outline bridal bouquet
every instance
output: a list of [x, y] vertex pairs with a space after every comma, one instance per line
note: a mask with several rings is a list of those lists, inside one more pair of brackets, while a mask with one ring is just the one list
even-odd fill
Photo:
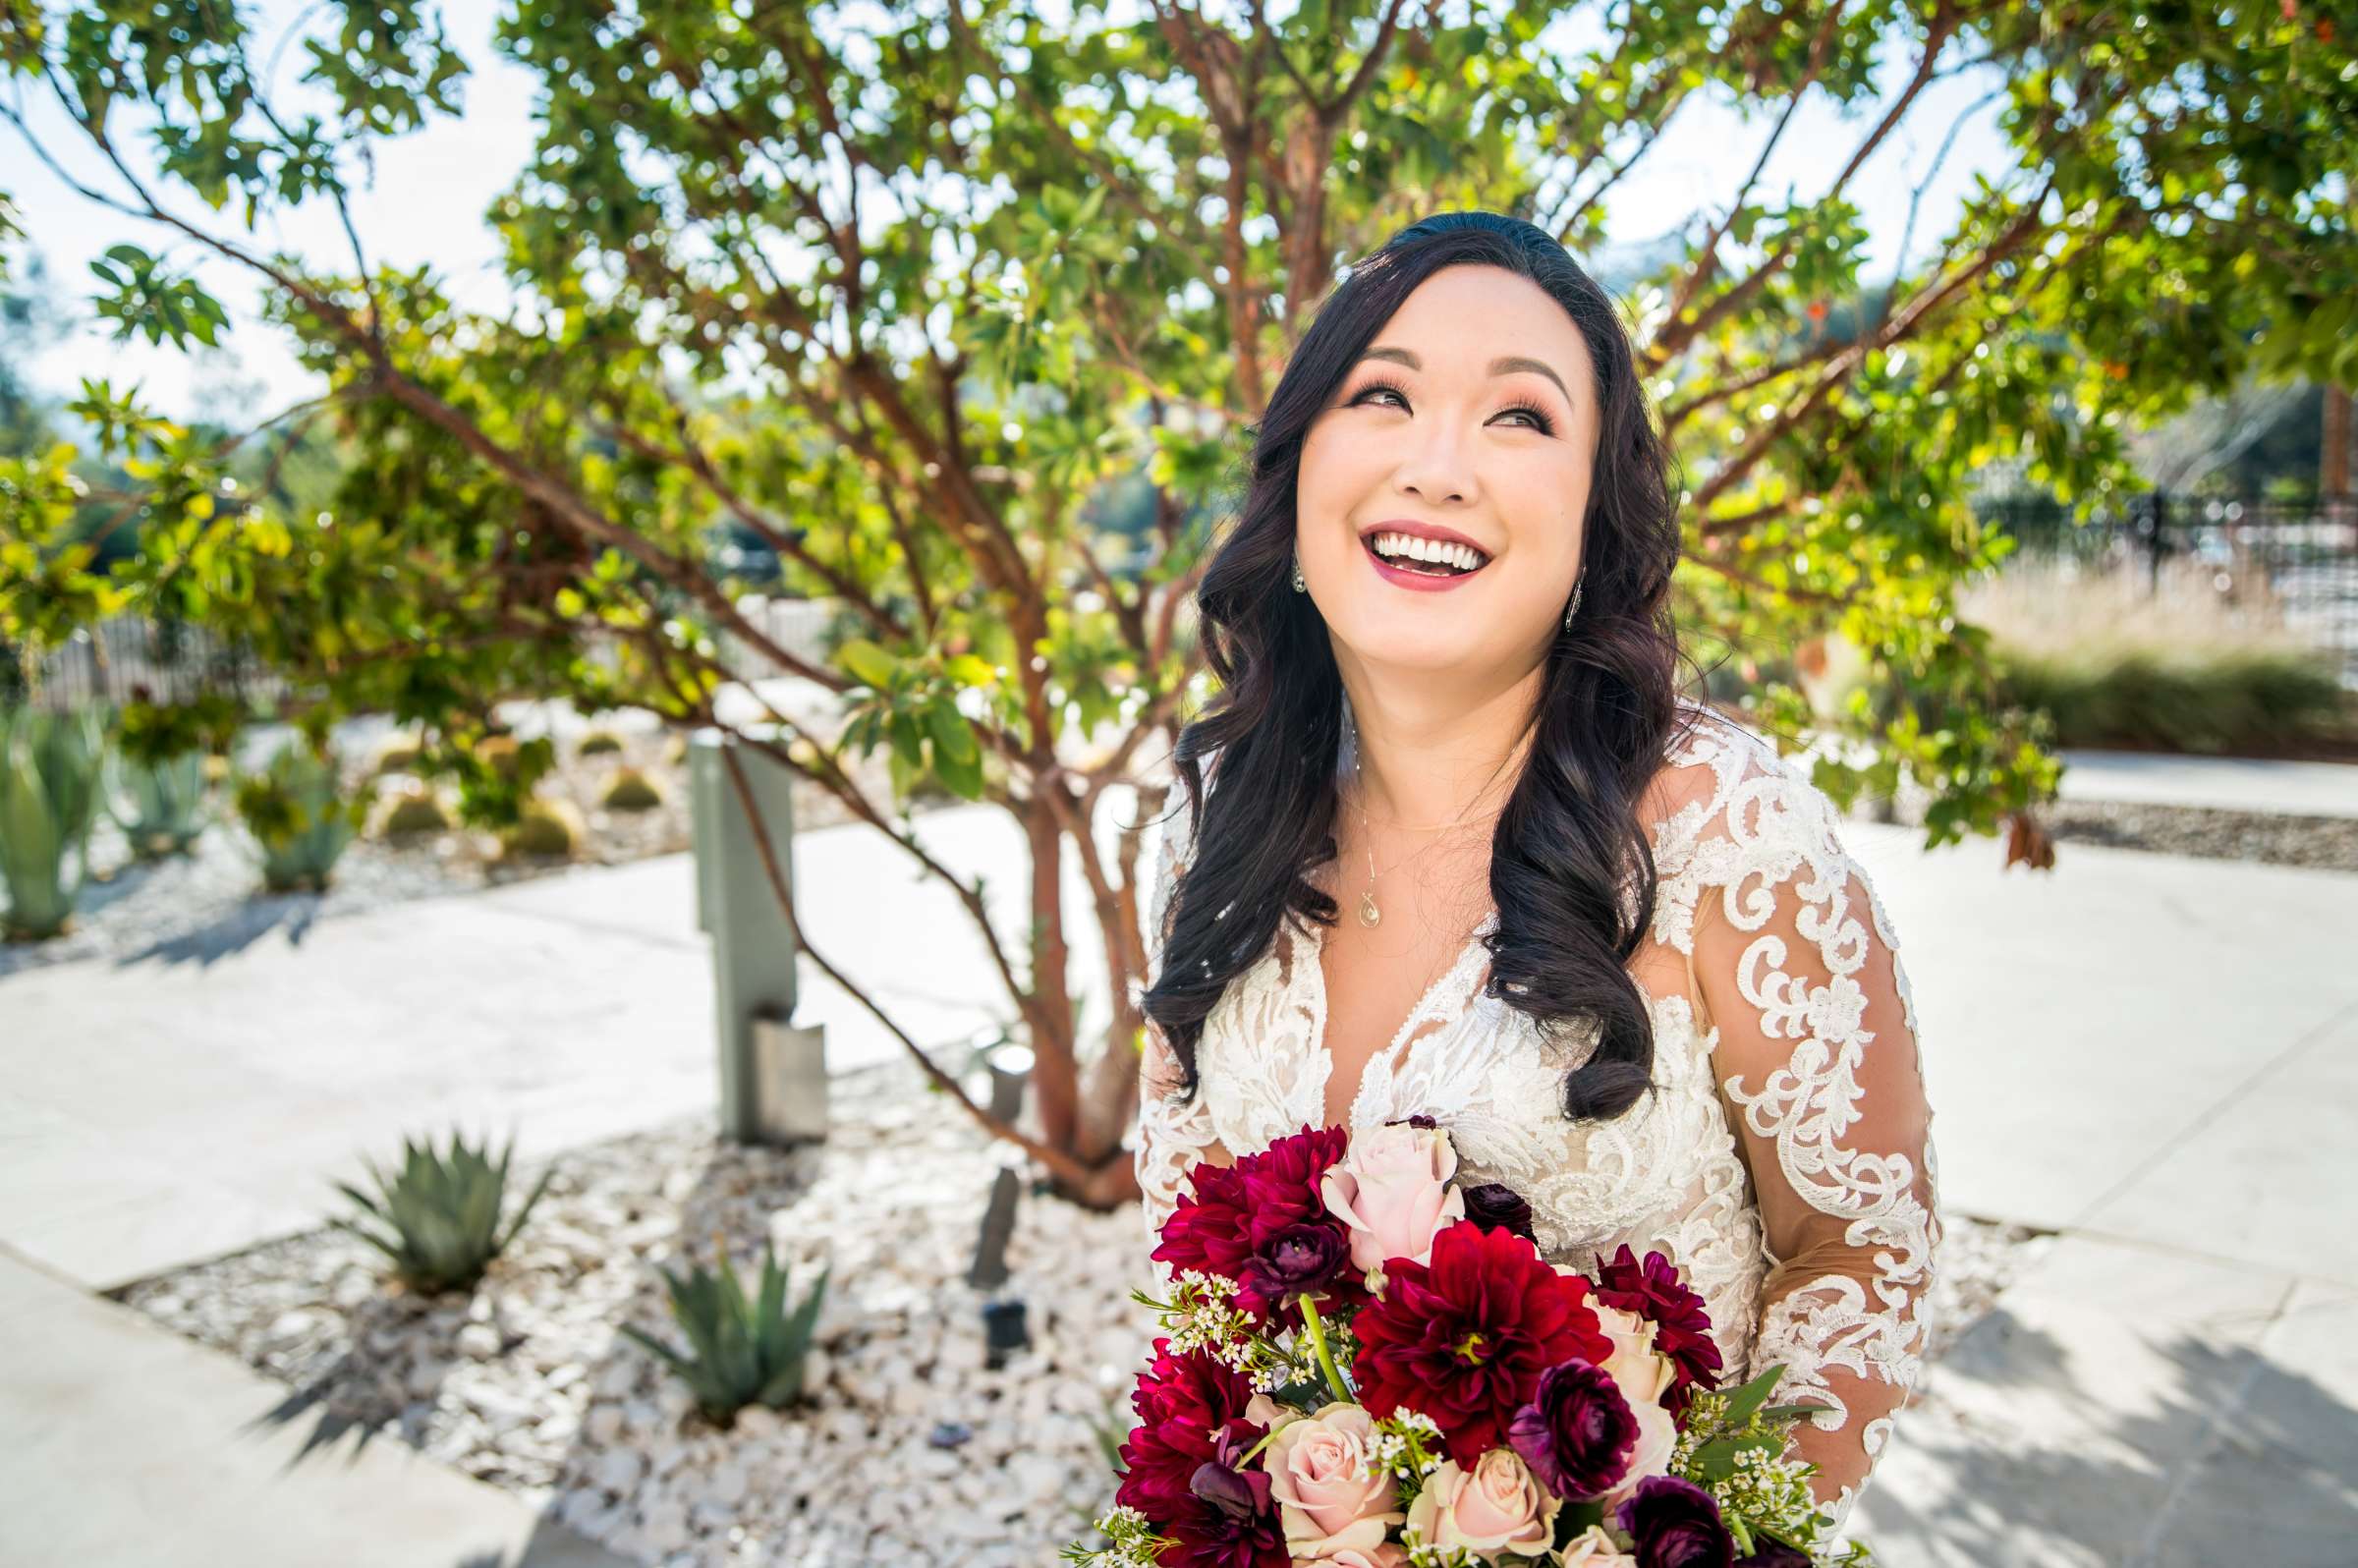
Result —
[[[1111, 1545], [1066, 1547], [1064, 1560], [1096, 1568], [1432, 1568], [1538, 1564], [1574, 1568], [1801, 1568], [1821, 1560], [1826, 1524], [1807, 1484], [1816, 1467], [1784, 1455], [1787, 1429], [1807, 1409], [1767, 1403], [1781, 1370], [1725, 1389], [1705, 1305], [1658, 1252], [1638, 1260], [1626, 1245], [1592, 1277], [1540, 1257], [1528, 1203], [1503, 1185], [1461, 1186], [1448, 1136], [1424, 1117], [1376, 1129], [1307, 1128], [1229, 1167], [1198, 1163], [1152, 1256], [1172, 1268], [1171, 1300], [1137, 1294], [1165, 1328], [1132, 1396], [1139, 1423], [1123, 1445], [1116, 1506], [1095, 1527]], [[1832, 1561], [1866, 1562], [1864, 1547], [1846, 1546]]]

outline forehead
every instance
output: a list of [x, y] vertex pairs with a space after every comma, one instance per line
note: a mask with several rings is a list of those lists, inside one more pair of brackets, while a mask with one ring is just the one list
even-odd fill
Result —
[[1420, 284], [1371, 340], [1371, 348], [1404, 348], [1415, 354], [1426, 375], [1483, 377], [1493, 360], [1503, 356], [1529, 357], [1555, 367], [1572, 386], [1589, 377], [1589, 358], [1582, 335], [1565, 310], [1536, 283], [1502, 268], [1474, 263], [1443, 268]]

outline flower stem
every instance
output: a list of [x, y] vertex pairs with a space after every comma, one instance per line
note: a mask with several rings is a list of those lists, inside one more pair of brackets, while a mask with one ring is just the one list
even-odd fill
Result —
[[1312, 1297], [1306, 1294], [1297, 1299], [1303, 1315], [1305, 1331], [1337, 1401], [1352, 1402], [1352, 1395], [1333, 1360], [1319, 1312]]

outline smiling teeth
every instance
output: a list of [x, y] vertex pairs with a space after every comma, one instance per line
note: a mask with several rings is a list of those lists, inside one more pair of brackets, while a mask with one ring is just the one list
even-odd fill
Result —
[[1376, 554], [1389, 558], [1401, 558], [1454, 566], [1467, 571], [1478, 569], [1488, 558], [1468, 545], [1441, 541], [1396, 532], [1376, 534], [1370, 543]]

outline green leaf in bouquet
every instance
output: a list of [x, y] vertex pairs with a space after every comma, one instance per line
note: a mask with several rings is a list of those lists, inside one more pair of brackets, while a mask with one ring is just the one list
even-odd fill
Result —
[[1780, 1378], [1783, 1371], [1782, 1366], [1773, 1366], [1736, 1389], [1725, 1391], [1728, 1403], [1723, 1425], [1730, 1429], [1741, 1429], [1763, 1406]]

